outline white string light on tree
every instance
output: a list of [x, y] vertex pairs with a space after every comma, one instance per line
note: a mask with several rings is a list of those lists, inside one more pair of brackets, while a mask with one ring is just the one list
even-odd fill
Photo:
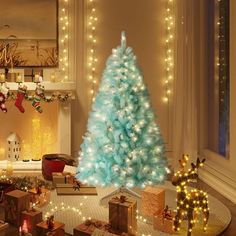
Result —
[[59, 13], [59, 28], [60, 32], [59, 37], [60, 35], [59, 42], [59, 66], [60, 72], [62, 75], [62, 81], [68, 81], [68, 74], [69, 70], [68, 57], [69, 56], [68, 51], [69, 30], [69, 25], [68, 6], [68, 0], [61, 0], [59, 6], [60, 6]]
[[96, 5], [95, 0], [88, 0], [87, 3], [88, 14], [87, 19], [87, 30], [88, 44], [87, 61], [88, 69], [87, 73], [88, 79], [91, 85], [90, 93], [92, 97], [93, 102], [94, 98], [97, 81], [96, 70], [97, 59], [96, 54], [96, 41], [97, 43], [96, 34], [96, 26], [98, 19], [96, 12]]
[[174, 74], [174, 30], [175, 26], [174, 17], [174, 0], [167, 0], [166, 3], [166, 13], [165, 22], [166, 28], [165, 51], [165, 69], [166, 75], [164, 81], [165, 94], [163, 98], [163, 102], [168, 102], [170, 97], [171, 91], [170, 81], [173, 80]]

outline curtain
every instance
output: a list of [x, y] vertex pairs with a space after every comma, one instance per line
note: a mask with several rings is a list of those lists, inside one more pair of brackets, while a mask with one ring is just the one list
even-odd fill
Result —
[[197, 103], [198, 95], [199, 65], [199, 1], [193, 0], [177, 0], [176, 27], [176, 74], [174, 83], [173, 102], [173, 167], [178, 169], [178, 160], [181, 158], [182, 154], [189, 154], [192, 161], [197, 157], [198, 143], [198, 101]]

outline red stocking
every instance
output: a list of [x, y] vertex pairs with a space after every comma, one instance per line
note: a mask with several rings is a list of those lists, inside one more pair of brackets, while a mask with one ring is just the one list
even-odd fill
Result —
[[25, 93], [27, 88], [24, 86], [23, 87], [18, 89], [17, 97], [15, 102], [15, 106], [19, 109], [20, 112], [24, 113], [25, 111], [25, 110], [22, 105], [22, 102], [25, 96]]

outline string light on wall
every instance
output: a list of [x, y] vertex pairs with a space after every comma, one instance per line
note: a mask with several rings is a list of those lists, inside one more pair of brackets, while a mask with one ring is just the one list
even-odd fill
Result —
[[170, 97], [171, 91], [170, 81], [173, 80], [174, 74], [174, 31], [175, 27], [174, 10], [174, 0], [167, 0], [166, 3], [166, 13], [165, 20], [166, 30], [165, 49], [165, 73], [166, 71], [164, 82], [165, 94], [163, 98], [163, 102], [168, 102]]
[[96, 55], [96, 41], [97, 43], [96, 34], [96, 27], [98, 19], [96, 12], [96, 4], [95, 0], [88, 0], [87, 3], [88, 14], [87, 19], [87, 29], [88, 45], [87, 60], [88, 70], [87, 72], [88, 80], [91, 85], [90, 93], [91, 93], [92, 100], [94, 101], [95, 90], [97, 82], [96, 70], [97, 60], [98, 62]]
[[59, 42], [59, 67], [60, 73], [62, 76], [62, 81], [68, 81], [69, 79], [68, 75], [69, 71], [69, 64], [68, 60], [69, 54], [68, 50], [69, 30], [69, 24], [68, 5], [68, 0], [60, 0], [60, 2], [59, 7], [60, 5], [59, 12], [59, 31], [60, 29], [59, 37], [60, 35]]

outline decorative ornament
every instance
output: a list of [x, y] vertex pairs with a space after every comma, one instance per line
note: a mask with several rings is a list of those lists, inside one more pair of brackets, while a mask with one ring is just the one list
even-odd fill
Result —
[[7, 112], [7, 109], [5, 103], [7, 99], [9, 90], [9, 89], [5, 84], [1, 86], [0, 89], [0, 106], [1, 110], [5, 113]]
[[6, 98], [4, 94], [0, 92], [0, 106], [1, 110], [5, 113], [7, 112], [7, 109], [5, 104]]
[[41, 108], [41, 103], [40, 103], [42, 98], [44, 97], [44, 86], [40, 85], [42, 84], [37, 84], [36, 87], [35, 94], [33, 98], [32, 106], [36, 109], [37, 112], [42, 113], [43, 111], [42, 106]]
[[50, 215], [52, 216], [47, 217], [46, 223], [49, 230], [52, 230], [54, 227], [54, 215]]
[[20, 141], [21, 143], [20, 138], [16, 133], [12, 132], [11, 132], [7, 138], [7, 143], [8, 147], [7, 148], [7, 159], [11, 161], [18, 161], [20, 157], [21, 148]]
[[28, 233], [28, 229], [27, 222], [26, 220], [23, 221], [22, 232], [24, 233]]
[[188, 183], [192, 180], [196, 180], [198, 177], [197, 171], [199, 167], [202, 167], [205, 160], [204, 158], [201, 162], [198, 157], [196, 163], [197, 164], [191, 163], [191, 169], [185, 170], [186, 164], [189, 159], [188, 155], [183, 155], [182, 159], [179, 161], [181, 169], [176, 173], [174, 175], [172, 179], [172, 185], [176, 186], [177, 194], [177, 212], [174, 218], [174, 224], [173, 228], [176, 232], [180, 230], [180, 225], [182, 220], [187, 216], [188, 224], [188, 229], [187, 236], [190, 236], [192, 232], [192, 229], [196, 222], [197, 213], [202, 212], [204, 217], [203, 228], [204, 233], [207, 228], [207, 224], [209, 217], [208, 198], [207, 193], [201, 190], [197, 189], [193, 189], [188, 191], [187, 187]]
[[25, 110], [22, 105], [22, 102], [25, 96], [27, 88], [27, 86], [23, 85], [19, 85], [18, 89], [17, 96], [15, 103], [15, 105], [19, 110], [22, 113], [26, 112], [25, 111]]

